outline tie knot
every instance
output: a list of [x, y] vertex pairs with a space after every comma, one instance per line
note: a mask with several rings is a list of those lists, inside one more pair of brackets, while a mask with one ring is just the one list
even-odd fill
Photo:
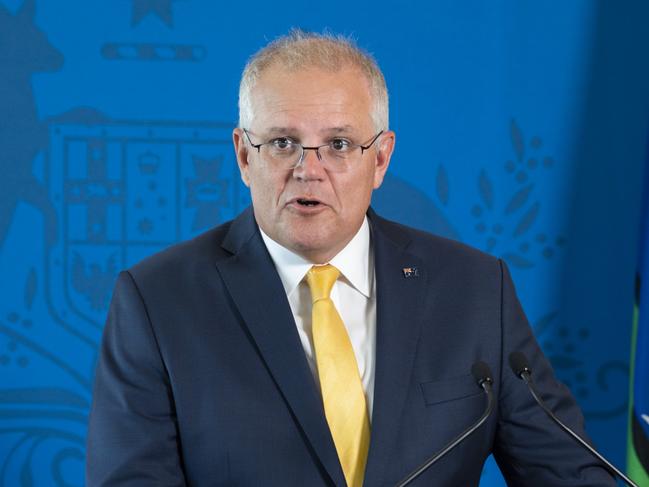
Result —
[[329, 298], [331, 290], [336, 280], [338, 279], [340, 272], [337, 268], [329, 264], [321, 266], [314, 266], [307, 272], [307, 280], [311, 293], [313, 303], [320, 300]]

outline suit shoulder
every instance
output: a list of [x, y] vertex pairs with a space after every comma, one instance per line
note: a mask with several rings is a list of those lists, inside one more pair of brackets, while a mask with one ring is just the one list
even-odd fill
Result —
[[450, 266], [457, 269], [491, 270], [500, 272], [500, 259], [464, 243], [437, 235], [392, 221], [380, 218], [380, 226], [385, 235], [392, 240], [405, 246], [406, 250], [427, 262], [432, 260], [437, 264], [445, 267]]

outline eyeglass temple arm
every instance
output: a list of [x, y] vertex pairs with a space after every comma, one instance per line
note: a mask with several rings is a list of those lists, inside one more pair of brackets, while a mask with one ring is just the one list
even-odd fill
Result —
[[361, 151], [364, 152], [364, 151], [369, 149], [383, 132], [385, 131], [383, 130], [381, 130], [366, 146], [360, 145]]
[[250, 144], [253, 148], [257, 149], [258, 153], [260, 152], [260, 147], [264, 144], [254, 144], [251, 140], [248, 131], [244, 128], [242, 129], [246, 136]]

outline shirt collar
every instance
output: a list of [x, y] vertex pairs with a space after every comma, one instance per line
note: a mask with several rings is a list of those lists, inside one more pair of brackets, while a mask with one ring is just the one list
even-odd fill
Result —
[[[373, 277], [370, 266], [370, 231], [367, 217], [365, 217], [359, 230], [349, 243], [335, 256], [330, 260], [330, 264], [336, 267], [351, 285], [367, 298], [371, 298], [372, 281]], [[282, 246], [270, 238], [260, 229], [260, 233], [278, 272], [287, 296], [295, 290], [313, 264], [301, 256]]]

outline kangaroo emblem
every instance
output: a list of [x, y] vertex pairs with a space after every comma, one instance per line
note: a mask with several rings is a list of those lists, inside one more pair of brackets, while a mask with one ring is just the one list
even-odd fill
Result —
[[42, 211], [44, 217], [46, 241], [51, 245], [56, 238], [56, 214], [45, 187], [32, 173], [32, 163], [37, 154], [47, 148], [48, 142], [47, 126], [39, 117], [31, 83], [32, 74], [40, 72], [51, 72], [59, 70], [63, 63], [63, 55], [49, 43], [45, 34], [34, 25], [35, 0], [26, 0], [14, 16], [4, 7], [0, 5], [0, 92], [0, 164], [2, 170], [3, 186], [0, 192], [0, 247], [4, 243], [17, 205], [22, 201]]

